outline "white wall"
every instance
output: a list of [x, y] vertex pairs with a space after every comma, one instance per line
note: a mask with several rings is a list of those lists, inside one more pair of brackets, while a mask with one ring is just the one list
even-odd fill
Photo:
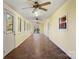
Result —
[[[47, 32], [46, 27], [47, 29], [47, 24], [50, 23], [49, 33], [50, 34], [46, 36], [49, 36], [50, 40], [52, 41], [64, 51], [71, 57], [73, 58], [71, 59], [76, 59], [75, 56], [76, 58], [75, 54], [76, 56], [76, 48], [75, 50], [76, 46], [76, 43], [75, 45], [76, 42], [75, 43], [76, 40], [76, 25], [75, 27], [76, 21], [76, 9], [75, 11], [76, 7], [75, 4], [75, 0], [69, 0], [58, 9], [56, 11], [45, 23], [45, 27], [44, 25], [45, 29], [44, 27], [45, 32]], [[67, 22], [68, 20], [67, 25], [67, 30], [59, 30], [59, 24], [58, 26], [59, 20], [59, 18], [65, 15], [66, 15], [67, 17]]]

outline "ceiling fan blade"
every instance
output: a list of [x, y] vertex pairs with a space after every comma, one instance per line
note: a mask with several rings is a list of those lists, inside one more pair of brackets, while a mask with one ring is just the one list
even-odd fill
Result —
[[38, 8], [45, 11], [47, 11], [47, 9], [43, 8]]
[[32, 7], [24, 7], [26, 8], [21, 8], [23, 9], [34, 8]]
[[38, 5], [43, 6], [51, 4], [51, 2], [46, 2]]

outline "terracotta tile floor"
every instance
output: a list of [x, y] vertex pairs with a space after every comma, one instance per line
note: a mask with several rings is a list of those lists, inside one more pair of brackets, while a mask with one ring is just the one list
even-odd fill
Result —
[[58, 47], [45, 36], [46, 35], [41, 34], [39, 35], [34, 35], [36, 37], [33, 37], [33, 35], [24, 41], [20, 46], [15, 49], [3, 58], [6, 59], [72, 59]]

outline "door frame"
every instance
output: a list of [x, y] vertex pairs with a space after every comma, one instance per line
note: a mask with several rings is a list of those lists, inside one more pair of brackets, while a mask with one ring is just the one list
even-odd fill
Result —
[[[13, 44], [14, 42], [14, 48], [12, 49], [16, 48], [16, 47], [15, 43], [16, 45], [15, 37], [15, 16], [12, 12], [5, 8], [3, 8], [3, 25], [4, 23], [3, 28], [3, 32], [4, 38], [3, 39], [5, 40], [7, 32], [6, 30], [6, 26], [7, 22], [6, 24], [7, 20], [5, 19], [7, 19], [6, 15], [9, 14], [13, 16], [13, 29], [12, 33], [13, 33], [14, 38], [13, 42], [14, 40]], [[6, 54], [4, 50], [3, 49], [4, 57], [7, 53], [8, 54], [7, 52]], [[5, 43], [4, 40], [3, 42]]]

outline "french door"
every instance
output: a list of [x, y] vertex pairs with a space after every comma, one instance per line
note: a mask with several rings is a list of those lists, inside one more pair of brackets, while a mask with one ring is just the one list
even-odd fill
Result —
[[3, 48], [4, 52], [3, 50], [4, 57], [6, 55], [15, 48], [15, 36], [14, 23], [14, 15], [12, 15], [9, 11], [5, 10], [4, 11], [3, 20], [4, 18], [3, 23], [3, 29], [4, 33], [3, 31], [4, 35], [3, 38], [4, 36], [3, 43], [4, 48], [3, 46]]

